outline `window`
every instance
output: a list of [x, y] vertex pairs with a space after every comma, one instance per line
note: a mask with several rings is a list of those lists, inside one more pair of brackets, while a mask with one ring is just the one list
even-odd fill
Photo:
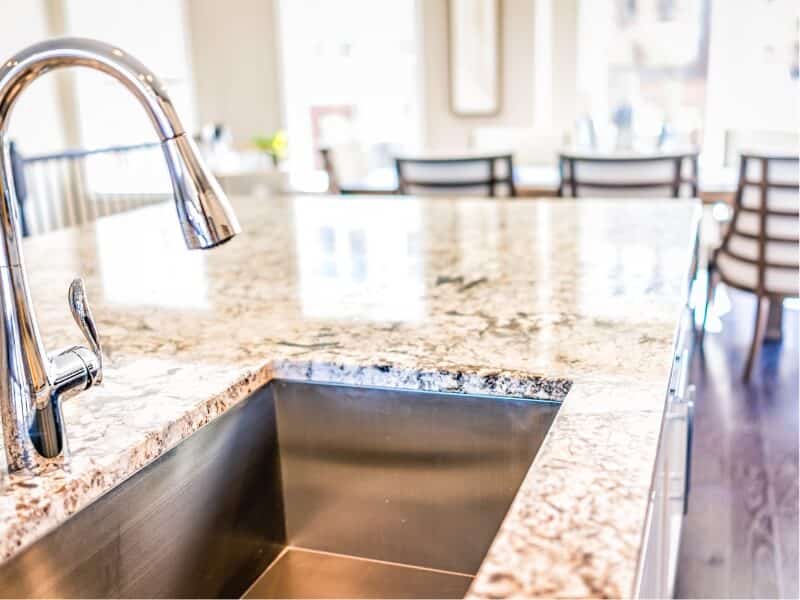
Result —
[[705, 120], [704, 160], [711, 165], [735, 165], [739, 151], [745, 148], [763, 149], [771, 151], [797, 153], [800, 139], [800, 97], [797, 74], [798, 46], [798, 29], [800, 22], [800, 4], [795, 0], [762, 0], [758, 2], [731, 2], [723, 0], [712, 0], [712, 9], [707, 102]]
[[600, 147], [651, 150], [657, 147], [696, 145], [702, 147], [701, 166], [714, 168], [734, 164], [742, 147], [763, 147], [771, 151], [797, 150], [800, 119], [798, 88], [798, 30], [800, 26], [800, 5], [794, 0], [752, 0], [744, 3], [725, 0], [580, 0], [578, 23], [578, 91], [581, 104], [576, 115], [577, 121], [594, 125], [586, 137]]
[[415, 36], [416, 5], [414, 0], [395, 0], [391, 2], [376, 2], [372, 0], [283, 0], [280, 5], [280, 20], [286, 112], [289, 140], [289, 162], [293, 175], [321, 168], [317, 150], [324, 145], [355, 144], [363, 150], [368, 168], [387, 166], [392, 148], [414, 145], [418, 138], [417, 97], [417, 58]]
[[[183, 1], [177, 0], [120, 0], [113, 2], [102, 0], [70, 0], [66, 5], [66, 28], [70, 35], [97, 39], [117, 45], [150, 67], [168, 87], [171, 98], [186, 130], [192, 132], [194, 125], [194, 106]], [[86, 69], [75, 69], [74, 89], [77, 100], [79, 146], [92, 149], [157, 141], [156, 136], [148, 117], [135, 98], [118, 82], [107, 75]], [[168, 174], [160, 149], [119, 156], [99, 156], [86, 161], [87, 187], [94, 193], [157, 193], [171, 190]]]
[[685, 145], [699, 142], [705, 98], [708, 52], [710, 0], [581, 0], [579, 17], [578, 91], [584, 103], [582, 117], [591, 117], [598, 145], [642, 149], [651, 149], [666, 143]]

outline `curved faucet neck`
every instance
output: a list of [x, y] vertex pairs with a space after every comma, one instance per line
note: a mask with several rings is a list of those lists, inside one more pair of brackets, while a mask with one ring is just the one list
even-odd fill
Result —
[[61, 398], [69, 393], [76, 393], [99, 382], [102, 377], [102, 361], [98, 338], [90, 315], [78, 306], [83, 300], [82, 282], [70, 296], [73, 315], [84, 333], [94, 340], [94, 350], [76, 346], [50, 358], [46, 352], [40, 336], [26, 277], [22, 250], [18, 199], [15, 190], [9, 144], [5, 135], [13, 107], [21, 92], [37, 78], [53, 69], [72, 66], [84, 66], [106, 73], [119, 81], [138, 99], [148, 115], [160, 139], [173, 187], [178, 218], [188, 248], [212, 248], [230, 239], [240, 231], [239, 223], [221, 188], [205, 165], [191, 138], [187, 136], [163, 85], [155, 75], [137, 60], [117, 47], [97, 41], [74, 38], [62, 38], [36, 44], [18, 53], [0, 66], [0, 279], [0, 412], [9, 470], [14, 471], [64, 455], [65, 441], [60, 405]]
[[55, 69], [73, 66], [84, 66], [106, 73], [121, 82], [140, 102], [147, 113], [161, 141], [166, 141], [184, 133], [184, 129], [162, 82], [142, 63], [116, 46], [84, 38], [57, 38], [35, 44], [17, 53], [0, 66], [0, 133], [6, 130], [12, 107], [22, 91], [40, 76]]
[[14, 105], [22, 92], [39, 77], [55, 69], [73, 66], [89, 67], [107, 74], [118, 80], [137, 98], [148, 115], [160, 139], [165, 142], [185, 133], [162, 82], [139, 61], [116, 46], [83, 38], [58, 38], [35, 44], [17, 53], [0, 66], [0, 190], [0, 268], [9, 270], [2, 278], [5, 312], [12, 312], [18, 331], [11, 332], [4, 326], [6, 336], [15, 335], [19, 337], [22, 365], [16, 366], [27, 372], [25, 378], [33, 395], [49, 386], [49, 362], [39, 334], [37, 322], [32, 308], [20, 242], [19, 207], [14, 185], [9, 146], [5, 136]]

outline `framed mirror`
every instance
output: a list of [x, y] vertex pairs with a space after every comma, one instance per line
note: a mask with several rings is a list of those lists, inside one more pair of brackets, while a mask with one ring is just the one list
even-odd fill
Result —
[[450, 99], [451, 111], [458, 116], [489, 116], [497, 114], [500, 110], [501, 101], [500, 20], [500, 0], [448, 0], [449, 73], [450, 77]]

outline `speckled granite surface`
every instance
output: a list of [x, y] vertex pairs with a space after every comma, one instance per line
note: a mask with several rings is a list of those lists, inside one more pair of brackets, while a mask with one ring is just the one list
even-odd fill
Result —
[[470, 591], [471, 598], [629, 595], [632, 591], [672, 354], [672, 341], [682, 304], [696, 206], [685, 201], [513, 201], [322, 198], [235, 198], [244, 234], [210, 253], [186, 252], [170, 205], [154, 207], [26, 242], [26, 257], [40, 324], [49, 349], [81, 341], [65, 303], [66, 288], [72, 276], [83, 274], [105, 348], [107, 367], [104, 385], [68, 401], [65, 408], [72, 459], [69, 471], [5, 477], [0, 490], [0, 557], [6, 559], [274, 377], [560, 399], [565, 402]]

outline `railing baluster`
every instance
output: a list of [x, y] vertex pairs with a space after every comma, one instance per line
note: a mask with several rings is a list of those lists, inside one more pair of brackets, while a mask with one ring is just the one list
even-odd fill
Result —
[[77, 163], [80, 159], [67, 158], [66, 162], [68, 166], [72, 193], [74, 201], [76, 218], [76, 224], [80, 225], [88, 221], [86, 208], [85, 198], [83, 197], [81, 187], [79, 182], [80, 174]]
[[68, 166], [69, 159], [65, 159], [58, 161], [62, 192], [61, 197], [67, 226], [75, 226], [77, 222], [74, 197], [72, 193], [72, 188]]
[[36, 207], [37, 215], [37, 233], [44, 233], [48, 228], [48, 215], [46, 197], [47, 192], [46, 189], [46, 169], [47, 163], [44, 162], [37, 165], [36, 176], [36, 193], [32, 199]]
[[[126, 190], [120, 197], [121, 203], [120, 212], [124, 212], [129, 210], [135, 206], [135, 200], [133, 194], [129, 193]], [[128, 181], [133, 172], [129, 158], [126, 154], [119, 154], [121, 169], [125, 175], [124, 179]]]
[[47, 178], [48, 188], [48, 207], [51, 219], [48, 231], [59, 229], [64, 226], [63, 209], [63, 203], [61, 199], [60, 188], [58, 177], [58, 160], [52, 160], [47, 162], [49, 175]]
[[78, 165], [79, 175], [79, 184], [82, 192], [82, 196], [87, 209], [88, 221], [94, 221], [98, 218], [97, 207], [89, 190], [86, 172], [86, 157], [80, 157], [76, 159]]
[[[125, 190], [119, 190], [119, 193], [112, 193], [113, 203], [113, 215], [124, 211], [124, 198]], [[124, 156], [119, 152], [115, 152], [112, 154], [114, 165], [114, 171], [120, 175], [124, 176], [119, 178], [125, 181], [124, 174]]]
[[[151, 175], [151, 158], [160, 153], [160, 143], [150, 143], [85, 151], [83, 150], [20, 158], [29, 182], [27, 200], [24, 208], [30, 234], [35, 235], [66, 226], [75, 226], [109, 215], [161, 202], [167, 194], [116, 189], [117, 182], [138, 181]], [[94, 191], [90, 177], [94, 173], [105, 175], [108, 181], [101, 179], [98, 191]]]

